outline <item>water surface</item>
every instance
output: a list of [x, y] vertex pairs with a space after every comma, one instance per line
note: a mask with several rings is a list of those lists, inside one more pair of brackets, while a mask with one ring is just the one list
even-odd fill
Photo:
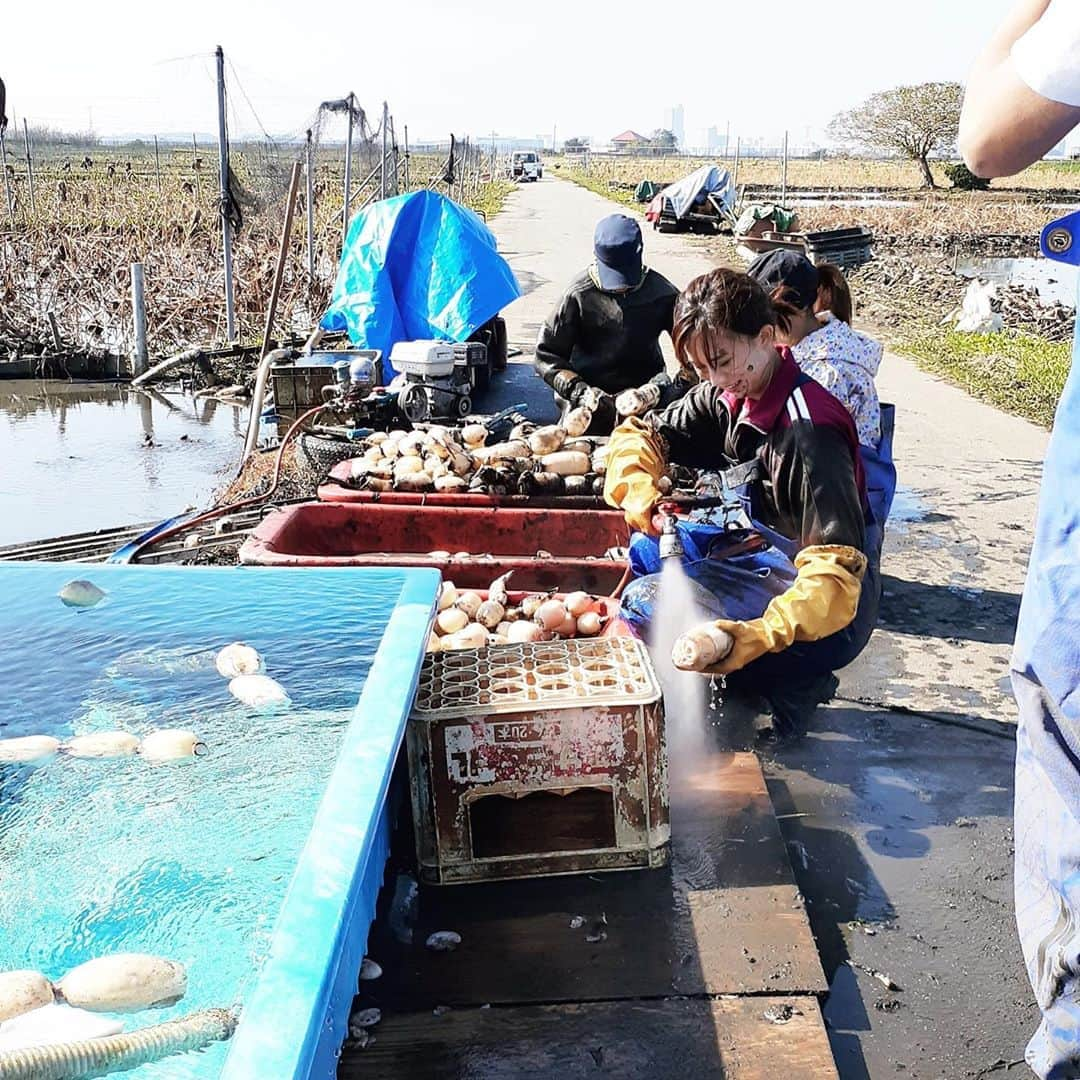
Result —
[[171, 517], [188, 506], [204, 505], [235, 470], [243, 444], [247, 410], [177, 393], [137, 392], [120, 385], [0, 379], [0, 545]]

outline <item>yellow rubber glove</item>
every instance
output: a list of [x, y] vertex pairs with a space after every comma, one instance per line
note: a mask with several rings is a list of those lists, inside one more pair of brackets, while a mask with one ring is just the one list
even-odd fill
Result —
[[[824, 638], [848, 626], [855, 617], [867, 563], [866, 556], [854, 548], [846, 546], [810, 546], [799, 552], [794, 561], [798, 576], [787, 591], [772, 600], [761, 617], [750, 621], [715, 620], [679, 639], [673, 651], [673, 659], [677, 666], [711, 675], [725, 675], [739, 670], [766, 653], [780, 652], [796, 641], [812, 641]], [[710, 650], [708, 630], [714, 626], [731, 635], [734, 643], [730, 651], [720, 659]]]
[[607, 453], [604, 498], [609, 505], [623, 510], [628, 524], [634, 529], [650, 534], [656, 534], [652, 522], [653, 507], [662, 497], [657, 483], [666, 470], [659, 438], [640, 418], [627, 418], [610, 436]]

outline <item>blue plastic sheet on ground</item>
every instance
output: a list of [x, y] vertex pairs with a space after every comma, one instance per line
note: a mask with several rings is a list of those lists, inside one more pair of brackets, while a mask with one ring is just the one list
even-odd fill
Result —
[[495, 238], [479, 216], [437, 192], [421, 191], [376, 202], [356, 215], [350, 225], [329, 307], [320, 324], [327, 330], [346, 330], [353, 345], [382, 351], [389, 375], [389, 350], [399, 341], [433, 339], [463, 341], [522, 293], [510, 266], [497, 252]]

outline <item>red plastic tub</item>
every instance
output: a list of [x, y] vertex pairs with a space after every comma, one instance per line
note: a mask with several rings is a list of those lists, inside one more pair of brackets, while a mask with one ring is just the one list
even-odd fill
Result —
[[328, 480], [317, 488], [318, 500], [325, 502], [370, 503], [374, 502], [395, 505], [458, 507], [504, 507], [570, 509], [608, 509], [601, 496], [557, 496], [491, 495], [475, 493], [442, 493], [380, 492], [357, 489], [350, 484], [352, 463], [351, 459], [333, 466], [328, 475]]
[[250, 535], [239, 551], [240, 562], [247, 565], [314, 566], [431, 566], [441, 569], [444, 576], [463, 588], [486, 588], [494, 578], [514, 568], [513, 585], [525, 591], [579, 589], [598, 595], [614, 591], [627, 567], [625, 557], [605, 556], [609, 548], [625, 548], [630, 534], [619, 511], [489, 507], [480, 508], [313, 502], [284, 507], [269, 514]]

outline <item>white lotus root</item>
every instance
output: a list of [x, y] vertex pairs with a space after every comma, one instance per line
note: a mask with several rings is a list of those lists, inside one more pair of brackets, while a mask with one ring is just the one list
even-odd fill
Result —
[[568, 612], [575, 617], [583, 615], [590, 607], [592, 600], [590, 595], [581, 591], [577, 591], [567, 595], [564, 602]]
[[229, 684], [229, 692], [244, 704], [254, 708], [260, 708], [288, 704], [289, 698], [283, 687], [269, 676], [258, 674], [236, 676]]
[[451, 951], [461, 944], [462, 938], [457, 932], [451, 931], [438, 931], [433, 933], [427, 938], [426, 943], [427, 948], [434, 951]]
[[[173, 760], [180, 760], [205, 755], [207, 748], [194, 732], [183, 729], [166, 728], [158, 730], [145, 737], [139, 745], [139, 753], [145, 760], [158, 762]], [[243, 676], [242, 678], [265, 678], [261, 676]]]
[[55, 754], [61, 748], [60, 740], [51, 736], [38, 735], [17, 737], [0, 740], [0, 763], [24, 763], [37, 761]]
[[438, 600], [438, 610], [442, 611], [454, 605], [458, 596], [458, 592], [453, 582], [445, 580], [441, 583]]
[[592, 422], [593, 416], [592, 411], [584, 407], [578, 407], [568, 412], [563, 421], [563, 425], [569, 437], [576, 438], [585, 434]]
[[89, 961], [67, 973], [56, 985], [57, 996], [72, 1006], [95, 1012], [135, 1012], [146, 1008], [165, 1007], [173, 1004], [184, 996], [187, 986], [186, 972], [181, 964], [148, 954], [120, 953]]
[[495, 630], [505, 617], [505, 606], [496, 600], [489, 599], [482, 602], [476, 612], [475, 621], [489, 630]]
[[484, 599], [476, 591], [468, 591], [460, 594], [456, 602], [456, 606], [467, 614], [470, 620], [475, 620], [476, 615]]
[[235, 642], [222, 648], [216, 658], [215, 665], [218, 672], [222, 677], [230, 679], [240, 675], [257, 674], [263, 670], [263, 662], [261, 656], [253, 647], [241, 642]]
[[478, 424], [466, 425], [462, 430], [461, 435], [464, 442], [468, 447], [481, 446], [485, 443], [488, 435], [488, 430], [484, 425]]
[[709, 624], [695, 629], [677, 639], [672, 651], [672, 661], [675, 667], [688, 671], [701, 671], [720, 662], [731, 650], [734, 643], [731, 635], [717, 626]]
[[86, 609], [93, 607], [105, 597], [106, 593], [90, 581], [83, 579], [78, 579], [67, 583], [63, 586], [58, 595], [64, 606]]
[[509, 642], [519, 644], [539, 641], [544, 633], [536, 623], [522, 620], [511, 624], [506, 635]]
[[140, 741], [134, 734], [117, 730], [89, 734], [73, 737], [63, 747], [65, 752], [75, 757], [86, 758], [109, 758], [130, 755], [136, 753], [140, 746]]
[[446, 474], [435, 478], [434, 485], [436, 491], [447, 492], [459, 492], [467, 490], [468, 483], [463, 477], [453, 474]]
[[435, 624], [437, 632], [443, 635], [453, 634], [465, 628], [470, 620], [468, 614], [459, 607], [451, 607], [438, 613]]
[[490, 634], [486, 628], [474, 622], [468, 624], [465, 628], [441, 639], [441, 646], [444, 651], [463, 649], [476, 649], [486, 647], [489, 641]]
[[565, 442], [567, 434], [567, 430], [554, 424], [553, 426], [539, 428], [528, 437], [528, 445], [533, 454], [539, 456], [551, 454], [559, 450]]
[[590, 471], [590, 459], [588, 454], [575, 450], [547, 454], [541, 458], [541, 462], [545, 471], [563, 476], [584, 475]]
[[537, 609], [533, 618], [536, 624], [544, 631], [557, 631], [566, 621], [568, 617], [567, 609], [561, 600], [551, 599], [543, 602]]
[[0, 973], [0, 1023], [51, 1003], [54, 999], [54, 988], [46, 977], [38, 972], [30, 970], [16, 970]]

